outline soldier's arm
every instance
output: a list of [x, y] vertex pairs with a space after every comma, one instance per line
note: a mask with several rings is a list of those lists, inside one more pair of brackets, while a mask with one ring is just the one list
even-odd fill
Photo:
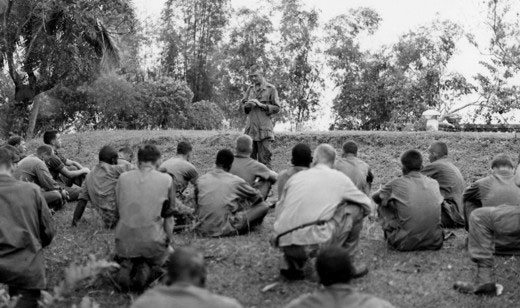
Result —
[[39, 217], [38, 218], [40, 226], [39, 227], [40, 239], [42, 247], [45, 247], [49, 245], [54, 237], [55, 233], [55, 230], [53, 225], [51, 216], [50, 211], [46, 202], [44, 198], [39, 190], [35, 190], [36, 192], [36, 199]]
[[244, 111], [244, 113], [249, 114], [252, 109], [252, 104], [248, 103], [251, 87], [249, 87], [244, 95], [244, 96], [240, 103], [240, 109]]
[[272, 91], [272, 92], [270, 96], [270, 101], [267, 105], [266, 103], [266, 110], [268, 115], [272, 115], [278, 113], [280, 110], [280, 106], [278, 94], [277, 90], [273, 86]]

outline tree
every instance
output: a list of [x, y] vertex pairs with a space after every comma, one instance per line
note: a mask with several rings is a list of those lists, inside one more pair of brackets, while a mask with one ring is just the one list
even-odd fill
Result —
[[168, 0], [162, 14], [162, 21], [164, 26], [163, 34], [161, 39], [164, 45], [162, 60], [165, 75], [182, 79], [188, 83], [194, 94], [193, 101], [212, 99], [216, 80], [216, 66], [213, 60], [217, 47], [223, 36], [223, 31], [228, 22], [230, 9], [229, 0], [216, 0], [212, 1], [200, 0]]
[[270, 36], [274, 30], [272, 22], [267, 14], [257, 10], [254, 11], [247, 8], [242, 8], [237, 11], [233, 18], [233, 23], [229, 30], [229, 40], [224, 43], [220, 50], [217, 60], [219, 64], [219, 75], [221, 77], [217, 87], [216, 96], [215, 100], [224, 112], [234, 128], [242, 125], [244, 118], [243, 112], [239, 108], [238, 101], [242, 98], [247, 86], [247, 79], [248, 69], [255, 64], [262, 64], [269, 71], [271, 62], [270, 43]]
[[320, 75], [321, 68], [316, 55], [318, 19], [318, 12], [314, 10], [307, 10], [303, 8], [300, 0], [284, 0], [278, 8], [282, 13], [281, 24], [279, 29], [281, 37], [280, 42], [274, 50], [274, 81], [282, 101], [285, 119], [289, 120], [296, 130], [300, 130], [304, 121], [309, 120], [319, 105], [321, 89], [323, 89], [324, 83]]
[[[492, 120], [494, 115], [498, 115], [500, 121], [508, 122], [504, 115], [512, 110], [520, 108], [520, 89], [516, 81], [520, 72], [520, 22], [518, 19], [519, 12], [512, 9], [512, 4], [517, 2], [506, 0], [490, 0], [486, 3], [488, 12], [485, 24], [491, 32], [491, 38], [485, 51], [480, 51], [488, 58], [480, 62], [485, 71], [478, 74], [474, 77], [478, 85], [479, 98], [458, 108], [458, 110], [473, 106], [477, 107], [476, 114], [484, 117], [489, 124]], [[480, 47], [471, 34], [467, 36], [475, 46], [480, 49]]]
[[3, 0], [4, 6], [0, 5], [0, 13], [3, 17], [3, 22], [0, 26], [2, 43], [0, 47], [0, 69], [6, 63], [10, 77], [15, 85], [15, 103], [11, 107], [19, 111], [20, 117], [28, 118], [26, 134], [30, 138], [34, 131], [39, 109], [38, 100], [31, 104], [36, 96], [53, 88], [59, 84], [72, 85], [95, 79], [96, 75], [103, 69], [116, 68], [121, 60], [114, 40], [119, 31], [133, 32], [135, 16], [129, 2], [122, 0], [113, 1], [89, 0], [18, 0]]

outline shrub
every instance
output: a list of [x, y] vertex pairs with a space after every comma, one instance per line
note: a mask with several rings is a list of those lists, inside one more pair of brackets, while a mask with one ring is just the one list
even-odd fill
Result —
[[218, 105], [213, 102], [207, 101], [200, 101], [192, 104], [189, 108], [189, 119], [188, 128], [198, 130], [204, 130], [221, 129], [223, 125], [224, 117], [224, 113]]

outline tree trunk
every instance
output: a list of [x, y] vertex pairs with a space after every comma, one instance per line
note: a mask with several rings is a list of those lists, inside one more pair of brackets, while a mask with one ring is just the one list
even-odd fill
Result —
[[33, 105], [30, 113], [28, 125], [26, 133], [26, 139], [30, 139], [34, 136], [34, 132], [39, 111], [42, 99], [36, 97], [34, 98], [33, 99]]

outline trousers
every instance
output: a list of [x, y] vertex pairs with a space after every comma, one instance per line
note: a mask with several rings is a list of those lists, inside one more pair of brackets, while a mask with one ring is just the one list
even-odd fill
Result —
[[262, 140], [258, 141], [253, 141], [253, 150], [251, 156], [251, 158], [257, 160], [265, 165], [270, 169], [271, 169], [271, 160], [272, 156], [271, 147], [272, 140], [266, 138]]
[[520, 254], [520, 206], [501, 205], [497, 207], [484, 207], [473, 210], [469, 218], [468, 250], [471, 260], [484, 266], [493, 266], [493, 254], [509, 255], [516, 254]]
[[335, 226], [331, 239], [325, 243], [310, 245], [293, 245], [281, 247], [289, 271], [302, 271], [308, 259], [315, 257], [322, 247], [339, 246], [347, 250], [353, 257], [358, 246], [360, 234], [363, 226], [363, 210], [358, 206], [345, 203], [341, 203], [337, 208], [332, 218]]

